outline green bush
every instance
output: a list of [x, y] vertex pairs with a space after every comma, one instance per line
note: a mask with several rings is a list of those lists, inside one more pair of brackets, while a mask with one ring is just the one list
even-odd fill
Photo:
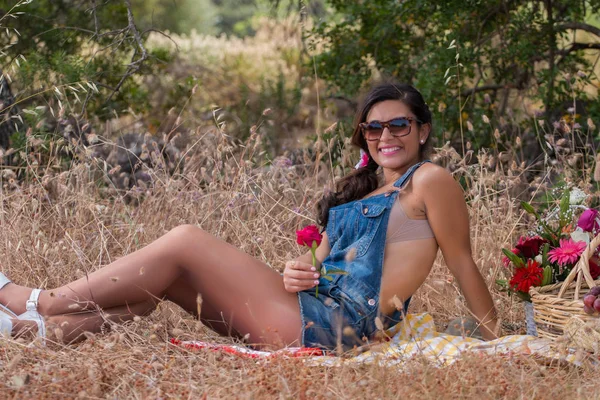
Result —
[[[598, 54], [600, 33], [597, 21], [591, 18], [600, 10], [600, 0], [569, 1], [565, 0], [521, 1], [508, 2], [499, 0], [442, 1], [412, 0], [393, 2], [385, 0], [360, 1], [356, 0], [330, 0], [334, 16], [318, 23], [310, 35], [320, 76], [331, 82], [335, 91], [352, 98], [370, 79], [385, 76], [412, 83], [422, 91], [440, 124], [436, 126], [437, 137], [453, 139], [455, 143], [468, 141], [476, 148], [494, 146], [493, 135], [480, 134], [487, 130], [482, 116], [513, 120], [504, 125], [518, 123], [533, 116], [536, 110], [552, 121], [558, 120], [577, 98], [580, 109], [593, 119], [600, 120], [596, 97], [571, 82], [574, 78], [598, 85], [598, 79], [586, 54]], [[524, 114], [520, 112], [526, 97], [528, 104]], [[586, 125], [583, 115], [580, 124]]]

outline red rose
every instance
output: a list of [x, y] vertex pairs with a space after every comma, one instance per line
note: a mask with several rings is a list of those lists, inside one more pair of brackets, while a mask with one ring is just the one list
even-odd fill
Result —
[[528, 293], [531, 286], [538, 286], [541, 284], [543, 276], [543, 269], [541, 268], [539, 263], [534, 260], [528, 259], [526, 267], [517, 268], [514, 275], [509, 283], [512, 288], [516, 290], [521, 292]]
[[303, 230], [296, 231], [297, 239], [297, 244], [312, 247], [314, 241], [318, 245], [316, 246], [320, 245], [323, 236], [319, 232], [318, 228], [314, 225], [309, 225], [302, 229]]
[[530, 237], [525, 237], [523, 236], [519, 238], [516, 247], [525, 258], [533, 258], [539, 254], [540, 248], [546, 241], [546, 240], [538, 236]]

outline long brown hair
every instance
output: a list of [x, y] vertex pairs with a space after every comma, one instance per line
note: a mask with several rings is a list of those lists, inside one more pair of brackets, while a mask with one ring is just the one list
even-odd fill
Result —
[[[387, 82], [374, 86], [366, 95], [356, 115], [354, 123], [355, 128], [351, 139], [351, 143], [365, 151], [369, 159], [367, 166], [355, 170], [338, 181], [334, 192], [326, 193], [317, 205], [317, 222], [323, 227], [327, 226], [329, 210], [332, 207], [360, 199], [378, 188], [378, 178], [376, 173], [378, 165], [369, 154], [367, 143], [362, 134], [359, 124], [365, 121], [372, 107], [378, 103], [388, 100], [398, 100], [403, 102], [423, 124], [431, 123], [432, 115], [420, 92], [411, 85]], [[421, 160], [425, 159], [431, 151], [431, 135], [428, 135], [427, 139], [420, 147], [419, 155]]]

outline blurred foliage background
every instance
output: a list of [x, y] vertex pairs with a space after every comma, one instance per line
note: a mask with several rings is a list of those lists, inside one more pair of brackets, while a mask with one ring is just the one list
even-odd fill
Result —
[[593, 161], [598, 134], [593, 121], [599, 121], [600, 0], [481, 1], [373, 0], [150, 0], [142, 2], [123, 0], [1, 0], [0, 5], [0, 68], [13, 96], [3, 99], [4, 139], [0, 145], [13, 154], [5, 163], [18, 161], [25, 131], [46, 138], [56, 133], [62, 119], [83, 120], [105, 138], [132, 131], [167, 137], [224, 125], [231, 136], [244, 139], [257, 130], [269, 159], [321, 137], [329, 141], [330, 151], [335, 153], [349, 133], [358, 95], [376, 79], [393, 78], [413, 84], [422, 91], [435, 116], [436, 145], [440, 147], [447, 143], [461, 154], [486, 149], [501, 157], [510, 152], [510, 160], [534, 165], [543, 157], [555, 157], [557, 141], [570, 151], [574, 164]]

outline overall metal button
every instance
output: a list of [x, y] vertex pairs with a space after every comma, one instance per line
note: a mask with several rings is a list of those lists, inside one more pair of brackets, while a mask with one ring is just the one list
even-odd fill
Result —
[[368, 303], [370, 306], [374, 306], [376, 303], [377, 302], [373, 299], [369, 299], [368, 302]]
[[368, 207], [366, 207], [363, 209], [363, 213], [366, 214], [368, 213]]

